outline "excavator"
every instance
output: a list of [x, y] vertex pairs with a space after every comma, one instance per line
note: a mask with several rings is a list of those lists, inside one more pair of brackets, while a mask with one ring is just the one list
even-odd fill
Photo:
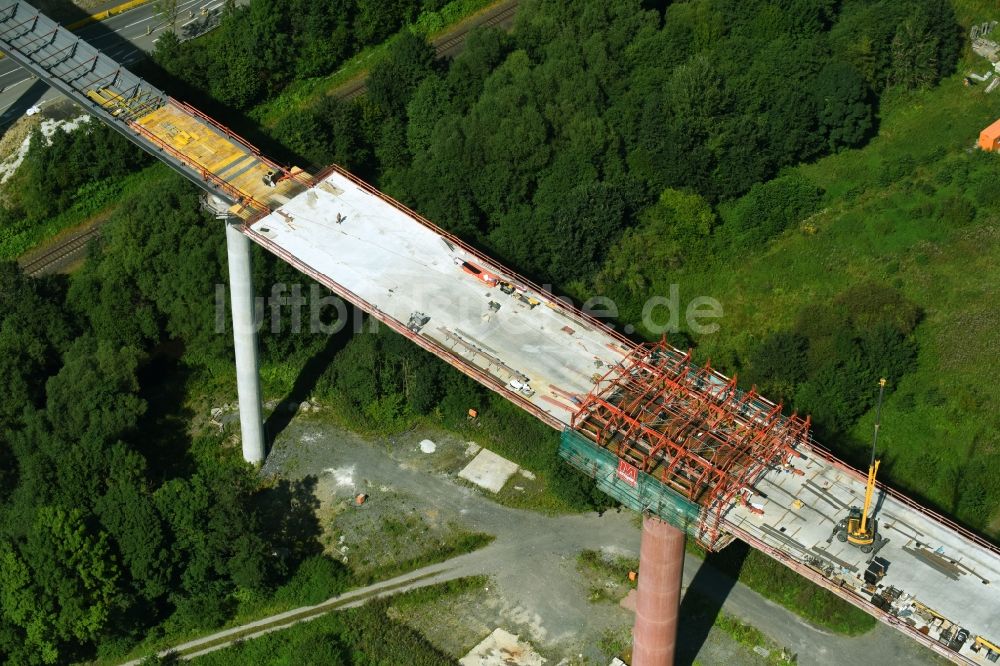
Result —
[[880, 549], [884, 540], [878, 533], [877, 520], [869, 514], [876, 485], [876, 475], [881, 461], [876, 458], [876, 448], [880, 425], [880, 415], [884, 391], [887, 381], [883, 377], [879, 382], [880, 388], [876, 410], [872, 450], [863, 508], [851, 507], [848, 516], [839, 522], [834, 529], [834, 533], [839, 542], [846, 542], [859, 548], [864, 553], [871, 553]]

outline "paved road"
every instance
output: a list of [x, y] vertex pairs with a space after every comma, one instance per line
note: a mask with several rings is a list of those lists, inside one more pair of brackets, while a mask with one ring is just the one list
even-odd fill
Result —
[[[497, 538], [486, 548], [379, 583], [340, 595], [316, 606], [300, 608], [175, 646], [180, 655], [190, 657], [336, 610], [362, 604], [369, 599], [465, 576], [488, 575], [506, 602], [501, 612], [505, 627], [534, 642], [551, 645], [572, 645], [580, 635], [597, 636], [610, 625], [630, 618], [620, 608], [590, 604], [576, 568], [576, 555], [583, 549], [605, 549], [635, 556], [639, 546], [639, 531], [631, 512], [561, 516], [550, 516], [501, 506], [478, 492], [455, 482], [451, 476], [420, 468], [422, 461], [409, 458], [396, 460], [385, 454], [412, 447], [428, 432], [397, 439], [393, 443], [373, 442], [326, 424], [312, 424], [296, 419], [281, 436], [264, 469], [265, 473], [294, 469], [293, 477], [319, 473], [318, 497], [334, 492], [333, 483], [323, 483], [324, 468], [351, 469], [355, 479], [364, 479], [364, 489], [387, 488], [403, 493], [418, 507], [429, 507], [469, 529], [493, 534]], [[862, 637], [848, 638], [821, 631], [790, 612], [689, 556], [685, 562], [683, 584], [701, 598], [717, 598], [725, 612], [743, 619], [798, 655], [799, 665], [839, 666], [846, 663], [866, 663], [919, 665], [939, 663], [934, 655], [883, 624]], [[679, 638], [682, 653], [687, 653], [678, 663], [688, 663], [697, 651], [704, 663], [714, 663], [704, 652], [706, 628], [695, 618], [685, 617]], [[349, 496], [361, 488], [339, 488], [335, 491]], [[372, 501], [378, 503], [380, 494], [374, 490]], [[436, 437], [441, 454], [443, 438]]]
[[[105, 20], [88, 25], [78, 30], [77, 34], [123, 64], [135, 62], [153, 49], [160, 35], [167, 26], [161, 17], [156, 14], [155, 3], [149, 3]], [[32, 105], [42, 105], [59, 98], [60, 94], [31, 76], [10, 59], [3, 58], [0, 62], [0, 128], [19, 118]], [[177, 33], [182, 36], [198, 27], [212, 14], [220, 11], [224, 0], [179, 0], [178, 6]]]

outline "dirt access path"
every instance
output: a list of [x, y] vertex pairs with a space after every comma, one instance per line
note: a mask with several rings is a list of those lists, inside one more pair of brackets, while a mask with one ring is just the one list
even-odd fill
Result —
[[[549, 515], [504, 507], [455, 478], [453, 471], [461, 466], [467, 444], [441, 432], [412, 432], [385, 439], [369, 440], [312, 417], [297, 417], [280, 437], [262, 472], [294, 478], [317, 477], [316, 493], [321, 502], [330, 503], [348, 499], [358, 492], [368, 492], [373, 506], [384, 496], [402, 497], [415, 511], [458, 522], [466, 529], [494, 534], [497, 539], [483, 549], [330, 599], [319, 606], [301, 608], [189, 642], [175, 648], [185, 659], [337, 609], [358, 605], [371, 598], [466, 576], [485, 575], [491, 578], [490, 596], [498, 595], [500, 602], [489, 608], [490, 621], [534, 643], [545, 655], [596, 655], [593, 645], [604, 631], [631, 623], [631, 614], [617, 606], [588, 602], [588, 590], [576, 565], [579, 552], [588, 549], [633, 556], [638, 554], [639, 529], [632, 513]], [[834, 666], [845, 663], [938, 664], [933, 655], [884, 625], [861, 637], [849, 638], [825, 633], [740, 584], [736, 585], [708, 566], [699, 576], [701, 594], [725, 593], [724, 611], [753, 625], [798, 655], [798, 663]], [[691, 646], [702, 663], [717, 663], [721, 648], [710, 634], [707, 643]], [[701, 561], [689, 556], [685, 562], [684, 583], [686, 589], [702, 567]], [[430, 438], [438, 445], [434, 454], [421, 454], [420, 441]], [[682, 628], [680, 643], [693, 638]], [[758, 663], [751, 658], [732, 663]]]

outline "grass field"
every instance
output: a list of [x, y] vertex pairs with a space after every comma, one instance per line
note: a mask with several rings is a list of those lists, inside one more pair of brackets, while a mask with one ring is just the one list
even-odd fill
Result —
[[[861, 150], [845, 151], [797, 169], [827, 191], [824, 210], [774, 241], [762, 252], [680, 277], [684, 293], [713, 295], [722, 302], [726, 313], [719, 333], [699, 339], [700, 356], [729, 359], [771, 331], [788, 327], [807, 303], [827, 301], [849, 286], [871, 282], [891, 284], [922, 309], [924, 318], [915, 331], [920, 348], [917, 370], [903, 377], [884, 407], [882, 437], [885, 453], [882, 479], [950, 514], [965, 506], [967, 516], [977, 500], [962, 483], [984, 458], [997, 462], [1000, 419], [986, 388], [1000, 370], [1000, 318], [996, 285], [1000, 283], [1000, 192], [997, 188], [998, 156], [971, 150], [980, 130], [1000, 115], [1000, 95], [984, 96], [981, 88], [964, 88], [957, 74], [933, 90], [896, 97], [883, 107], [879, 135]], [[857, 461], [868, 443], [874, 419], [869, 413], [845, 440], [823, 443]], [[995, 520], [988, 531], [996, 539], [1000, 526]], [[965, 65], [985, 70], [981, 60]], [[986, 507], [996, 518], [998, 506]]]

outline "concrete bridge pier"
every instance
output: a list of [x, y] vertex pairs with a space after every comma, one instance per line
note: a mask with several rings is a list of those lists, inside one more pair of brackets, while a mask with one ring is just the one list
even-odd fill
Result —
[[636, 607], [636, 615], [633, 634], [632, 666], [673, 666], [675, 654], [684, 553], [685, 533], [654, 516], [646, 515], [643, 519]]
[[240, 220], [226, 221], [226, 234], [235, 354], [243, 458], [249, 463], [260, 464], [265, 456], [265, 446], [259, 374], [258, 347], [256, 324], [254, 314], [254, 297], [251, 268], [251, 244], [249, 238], [239, 231]]

